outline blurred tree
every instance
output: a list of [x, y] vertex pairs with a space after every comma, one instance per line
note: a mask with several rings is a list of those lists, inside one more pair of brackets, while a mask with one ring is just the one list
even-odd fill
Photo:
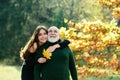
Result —
[[[6, 35], [5, 35], [7, 32], [6, 28], [6, 24], [8, 16], [8, 12], [9, 12], [7, 8], [7, 7], [11, 6], [10, 5], [8, 0], [1, 0], [0, 3], [0, 55], [0, 59], [4, 59], [2, 58], [6, 55], [2, 54], [1, 53], [4, 53], [3, 49], [4, 50], [8, 44], [7, 45], [5, 40], [4, 42], [5, 39], [6, 41]], [[5, 43], [6, 45], [5, 47]]]
[[64, 17], [63, 10], [60, 10], [56, 15], [53, 20], [52, 25], [57, 26], [59, 28], [63, 26], [66, 27], [66, 24], [64, 22]]
[[[40, 25], [44, 25], [48, 27], [52, 25], [55, 25], [59, 27], [64, 26], [64, 27], [66, 26], [67, 27], [65, 23], [63, 22], [64, 18], [67, 18], [69, 22], [71, 19], [72, 21], [77, 22], [81, 21], [82, 19], [93, 20], [97, 20], [97, 19], [105, 21], [110, 21], [111, 19], [110, 10], [105, 9], [99, 5], [98, 4], [96, 0], [0, 0], [0, 58], [1, 60], [5, 59], [9, 59], [7, 61], [11, 62], [12, 63], [18, 63], [20, 62], [19, 53], [20, 48], [23, 47], [36, 27], [36, 26]], [[92, 12], [91, 10], [92, 8]]]
[[111, 12], [114, 19], [116, 19], [117, 23], [117, 26], [120, 27], [120, 0], [98, 0], [100, 5], [101, 5], [107, 8], [112, 11], [113, 12]]

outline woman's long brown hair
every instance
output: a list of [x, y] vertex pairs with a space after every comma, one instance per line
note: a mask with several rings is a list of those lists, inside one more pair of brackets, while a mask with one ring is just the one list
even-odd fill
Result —
[[30, 38], [26, 44], [22, 49], [21, 47], [20, 54], [21, 59], [25, 59], [24, 56], [28, 51], [29, 53], [28, 49], [34, 44], [35, 41], [37, 44], [37, 48], [39, 45], [38, 34], [41, 29], [45, 30], [46, 32], [47, 33], [48, 33], [47, 28], [45, 26], [41, 26], [39, 25], [35, 30]]

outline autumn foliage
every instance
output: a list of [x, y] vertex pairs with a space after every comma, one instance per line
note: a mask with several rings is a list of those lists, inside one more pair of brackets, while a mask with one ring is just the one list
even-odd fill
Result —
[[95, 50], [99, 52], [103, 51], [107, 48], [115, 48], [115, 50], [119, 49], [120, 47], [120, 28], [119, 28], [115, 25], [116, 24], [111, 22], [110, 24], [104, 23], [100, 22], [102, 21], [88, 22], [84, 20], [85, 21], [83, 21], [79, 23], [68, 22], [69, 28], [67, 31], [66, 28], [62, 27], [60, 30], [61, 34], [61, 38], [64, 39], [69, 39], [71, 42], [70, 46], [73, 51], [78, 51], [87, 52], [91, 53], [95, 51]]
[[[75, 52], [78, 52], [83, 54], [79, 54], [75, 55], [76, 60], [79, 60], [84, 59], [87, 64], [87, 66], [79, 66], [79, 64], [77, 65], [78, 73], [79, 78], [90, 77], [90, 76], [101, 77], [99, 76], [104, 77], [102, 76], [106, 77], [106, 76], [114, 74], [115, 75], [119, 75], [120, 65], [119, 57], [120, 55], [120, 28], [116, 26], [116, 23], [112, 22], [108, 24], [109, 23], [104, 23], [100, 21], [89, 22], [85, 20], [82, 21], [78, 23], [73, 22], [66, 19], [65, 20], [64, 22], [68, 24], [69, 28], [70, 29], [67, 29], [63, 27], [61, 27], [60, 31], [62, 40], [63, 39], [67, 39], [71, 41], [70, 45], [69, 45], [71, 49]], [[109, 69], [110, 70], [105, 70], [105, 69]]]
[[[76, 67], [77, 67], [78, 75], [80, 79], [86, 77], [94, 76], [95, 77], [106, 77], [110, 75], [120, 75], [120, 29], [114, 21], [112, 21], [108, 23], [102, 23], [104, 22], [97, 20], [99, 21], [89, 21], [83, 20], [80, 22], [76, 22], [78, 23], [71, 21], [66, 20], [68, 19], [64, 19], [64, 21], [69, 27], [69, 29], [67, 29], [63, 27], [61, 27], [60, 31], [62, 40], [63, 39], [67, 39], [71, 41], [70, 47], [74, 52], [78, 52], [80, 54], [76, 54], [75, 57], [76, 61], [84, 59], [83, 60], [87, 63], [87, 67], [86, 65], [82, 65], [82, 66], [78, 64]], [[112, 14], [114, 18], [119, 19], [120, 19], [120, 7], [119, 9], [120, 4], [120, 0], [98, 0], [100, 4], [101, 5], [110, 9], [112, 9]]]
[[120, 5], [120, 0], [98, 0], [101, 5], [106, 6], [110, 8], [115, 7], [119, 7]]
[[114, 18], [119, 19], [120, 19], [120, 0], [98, 0], [100, 4], [100, 5], [110, 8], [108, 9], [113, 9], [113, 10], [112, 14]]

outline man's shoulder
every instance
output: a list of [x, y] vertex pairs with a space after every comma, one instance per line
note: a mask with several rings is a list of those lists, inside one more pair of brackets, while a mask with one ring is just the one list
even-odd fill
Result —
[[71, 51], [70, 47], [68, 46], [65, 47], [61, 49]]

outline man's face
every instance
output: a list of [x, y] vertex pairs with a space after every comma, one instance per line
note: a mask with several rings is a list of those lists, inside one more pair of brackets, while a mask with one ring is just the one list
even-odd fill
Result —
[[60, 30], [56, 27], [50, 27], [48, 30], [48, 40], [49, 42], [53, 42], [53, 43], [59, 40], [59, 34], [60, 36], [59, 31]]

